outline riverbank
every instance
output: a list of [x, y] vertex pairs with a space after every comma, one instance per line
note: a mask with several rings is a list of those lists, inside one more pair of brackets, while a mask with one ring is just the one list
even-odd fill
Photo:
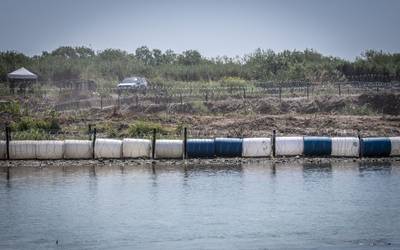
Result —
[[341, 163], [345, 164], [352, 163], [365, 163], [369, 164], [394, 163], [400, 163], [400, 157], [378, 158], [311, 158], [289, 157], [283, 157], [281, 158], [221, 158], [209, 159], [163, 160], [139, 159], [102, 159], [80, 160], [13, 160], [9, 161], [5, 160], [0, 161], [0, 166], [5, 168], [10, 167], [31, 167], [35, 168], [58, 167], [73, 167], [90, 166], [103, 167], [128, 166], [132, 167], [139, 166], [183, 166], [202, 166], [206, 167], [221, 166], [225, 166], [227, 167], [239, 164], [264, 164], [268, 165], [275, 164], [295, 165], [302, 164], [333, 164]]

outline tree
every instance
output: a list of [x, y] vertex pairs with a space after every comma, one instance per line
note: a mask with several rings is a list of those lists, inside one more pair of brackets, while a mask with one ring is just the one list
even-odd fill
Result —
[[196, 65], [200, 64], [202, 60], [202, 56], [201, 55], [198, 51], [194, 50], [187, 50], [182, 53], [183, 54], [178, 56], [178, 62], [179, 64], [188, 65]]
[[153, 58], [152, 52], [151, 52], [147, 46], [142, 46], [138, 48], [137, 48], [135, 52], [135, 57], [139, 60], [148, 65], [152, 64]]

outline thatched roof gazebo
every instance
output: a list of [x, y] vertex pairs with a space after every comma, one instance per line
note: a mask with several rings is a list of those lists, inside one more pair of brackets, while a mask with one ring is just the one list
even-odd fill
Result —
[[8, 80], [11, 91], [14, 93], [15, 88], [19, 88], [19, 92], [24, 92], [27, 87], [31, 88], [33, 84], [37, 83], [38, 76], [35, 74], [26, 69], [26, 68], [22, 67], [12, 72], [7, 74], [7, 80]]

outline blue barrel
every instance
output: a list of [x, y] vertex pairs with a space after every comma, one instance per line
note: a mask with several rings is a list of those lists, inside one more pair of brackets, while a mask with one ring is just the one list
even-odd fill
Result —
[[236, 138], [216, 138], [215, 141], [215, 152], [216, 156], [221, 157], [241, 157], [242, 153], [242, 139]]
[[187, 142], [187, 156], [190, 158], [210, 158], [214, 157], [215, 153], [215, 144], [214, 139], [188, 139]]
[[361, 141], [361, 148], [362, 156], [369, 157], [386, 157], [390, 156], [391, 150], [391, 142], [389, 138], [381, 137], [378, 137], [374, 138], [362, 138]]
[[332, 151], [332, 141], [330, 137], [316, 137], [312, 136], [310, 137], [304, 137], [304, 155], [307, 156], [330, 156]]

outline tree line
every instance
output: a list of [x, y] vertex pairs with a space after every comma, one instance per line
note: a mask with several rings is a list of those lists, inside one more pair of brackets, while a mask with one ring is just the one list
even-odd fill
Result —
[[187, 50], [181, 53], [177, 53], [172, 50], [162, 51], [158, 49], [150, 49], [145, 46], [137, 48], [133, 54], [117, 49], [108, 49], [96, 52], [89, 47], [78, 47], [62, 46], [50, 52], [44, 52], [40, 55], [30, 56], [14, 51], [0, 52], [0, 81], [6, 81], [8, 73], [20, 67], [25, 67], [38, 74], [42, 82], [50, 82], [69, 79], [92, 79], [99, 82], [114, 82], [132, 75], [139, 75], [148, 78], [151, 82], [156, 84], [165, 81], [220, 81], [227, 78], [231, 79], [259, 81], [289, 81], [302, 80], [316, 82], [352, 80], [359, 81], [387, 81], [400, 80], [400, 53], [388, 53], [380, 51], [368, 50], [351, 62], [337, 57], [325, 56], [315, 50], [293, 51], [286, 50], [278, 53], [271, 50], [257, 49], [253, 52], [242, 57], [224, 57], [207, 58], [196, 50]]

